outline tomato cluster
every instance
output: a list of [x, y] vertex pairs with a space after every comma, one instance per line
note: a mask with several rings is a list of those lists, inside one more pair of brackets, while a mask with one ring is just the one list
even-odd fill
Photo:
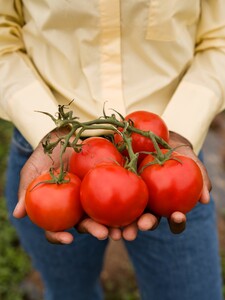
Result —
[[[51, 179], [49, 174], [42, 175], [34, 180], [27, 189], [26, 198], [26, 210], [28, 215], [33, 222], [46, 230], [57, 231], [68, 229], [77, 224], [84, 214], [90, 217], [97, 222], [112, 227], [123, 227], [133, 222], [147, 209], [156, 215], [168, 217], [175, 211], [186, 213], [194, 207], [201, 196], [203, 181], [201, 172], [197, 164], [191, 159], [174, 152], [168, 155], [168, 150], [161, 149], [161, 155], [164, 159], [159, 160], [155, 151], [154, 144], [151, 139], [136, 132], [130, 132], [129, 138], [131, 139], [132, 151], [136, 155], [138, 168], [137, 172], [130, 168], [129, 159], [129, 152], [122, 134], [124, 128], [118, 128], [112, 141], [102, 137], [91, 137], [82, 141], [80, 151], [74, 151], [70, 160], [68, 172], [63, 183], [53, 184], [45, 181]], [[150, 131], [167, 142], [169, 141], [169, 132], [167, 126], [158, 115], [143, 111], [136, 111], [125, 118], [132, 127], [144, 131]], [[123, 151], [118, 150], [122, 144]]]

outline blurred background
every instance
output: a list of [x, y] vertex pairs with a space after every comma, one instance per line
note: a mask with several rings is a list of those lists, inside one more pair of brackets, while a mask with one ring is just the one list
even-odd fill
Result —
[[[15, 232], [8, 220], [4, 197], [5, 169], [6, 171], [8, 149], [12, 132], [12, 125], [5, 121], [0, 120], [0, 216], [0, 300], [43, 300], [43, 286], [39, 274], [33, 269], [29, 259], [21, 247]], [[218, 230], [220, 245], [221, 262], [223, 271], [224, 293], [225, 298], [225, 113], [223, 112], [215, 118], [211, 126], [203, 147], [205, 163], [212, 181], [213, 187], [212, 193], [216, 202], [218, 218]], [[106, 296], [105, 300], [136, 300], [140, 299], [132, 266], [128, 258], [126, 251], [123, 246], [122, 242], [110, 242], [105, 258], [105, 265], [101, 277]]]

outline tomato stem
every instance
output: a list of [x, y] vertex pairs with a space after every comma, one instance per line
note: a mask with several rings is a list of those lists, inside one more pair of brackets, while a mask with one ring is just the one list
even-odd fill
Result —
[[[157, 154], [157, 158], [159, 161], [163, 161], [165, 157], [160, 149], [159, 144], [164, 148], [171, 149], [168, 143], [163, 139], [155, 134], [151, 131], [144, 131], [134, 127], [131, 120], [127, 120], [117, 112], [111, 116], [107, 116], [103, 108], [103, 116], [97, 119], [92, 120], [84, 122], [80, 122], [77, 117], [74, 117], [72, 111], [66, 112], [64, 111], [69, 107], [70, 103], [67, 105], [69, 106], [61, 105], [58, 106], [58, 111], [57, 118], [46, 112], [40, 112], [45, 114], [51, 118], [55, 124], [57, 128], [69, 128], [69, 132], [63, 136], [58, 137], [56, 141], [51, 142], [50, 136], [49, 135], [43, 143], [44, 152], [51, 155], [55, 147], [59, 144], [61, 144], [60, 157], [60, 170], [57, 181], [59, 183], [64, 181], [65, 173], [63, 161], [63, 156], [65, 152], [67, 147], [72, 147], [75, 151], [79, 151], [81, 146], [79, 143], [80, 138], [82, 137], [85, 131], [90, 130], [99, 130], [103, 131], [107, 134], [116, 132], [121, 134], [126, 148], [128, 152], [129, 156], [129, 160], [126, 167], [135, 173], [137, 173], [137, 169], [138, 153], [134, 153], [132, 146], [131, 134], [136, 133], [151, 139]], [[120, 118], [122, 120], [117, 120], [116, 113]], [[124, 129], [121, 131], [118, 129]]]
[[134, 153], [132, 146], [132, 139], [129, 133], [127, 133], [126, 128], [121, 134], [123, 138], [124, 143], [128, 152], [129, 157], [129, 161], [125, 166], [126, 168], [136, 174], [137, 174], [137, 169], [138, 155], [139, 155], [138, 153]]
[[164, 155], [161, 150], [157, 142], [154, 134], [151, 133], [153, 132], [149, 132], [149, 136], [152, 141], [152, 142], [157, 154], [157, 157], [160, 161], [164, 159]]

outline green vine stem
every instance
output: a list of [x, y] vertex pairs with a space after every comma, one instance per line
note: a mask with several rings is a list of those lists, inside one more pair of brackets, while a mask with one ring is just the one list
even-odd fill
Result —
[[69, 128], [68, 133], [64, 135], [59, 137], [58, 140], [51, 142], [51, 137], [48, 136], [42, 144], [44, 149], [44, 152], [50, 155], [56, 146], [61, 143], [62, 147], [60, 151], [60, 170], [58, 178], [58, 183], [64, 182], [65, 172], [63, 162], [63, 155], [65, 152], [67, 147], [72, 147], [76, 151], [80, 151], [81, 144], [79, 143], [80, 139], [86, 130], [102, 130], [108, 134], [111, 134], [116, 132], [121, 134], [127, 150], [129, 155], [129, 161], [126, 165], [126, 168], [130, 169], [132, 172], [137, 173], [137, 164], [138, 154], [134, 153], [132, 147], [132, 141], [130, 137], [132, 133], [136, 133], [151, 139], [152, 141], [158, 157], [163, 159], [163, 154], [160, 149], [159, 144], [164, 148], [171, 149], [169, 145], [165, 140], [160, 137], [156, 135], [151, 131], [143, 131], [139, 129], [134, 127], [131, 120], [126, 120], [118, 113], [117, 113], [122, 120], [118, 120], [115, 114], [108, 116], [103, 112], [104, 116], [97, 119], [92, 120], [84, 122], [80, 122], [77, 117], [73, 117], [72, 110], [66, 113], [65, 109], [69, 106], [59, 105], [58, 109], [57, 118], [46, 112], [40, 112], [45, 114], [51, 118], [55, 124], [57, 129], [64, 128]]

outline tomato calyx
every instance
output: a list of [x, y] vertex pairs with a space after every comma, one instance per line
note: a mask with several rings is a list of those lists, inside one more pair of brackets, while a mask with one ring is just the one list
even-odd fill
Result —
[[36, 188], [38, 186], [42, 184], [62, 184], [69, 183], [70, 181], [70, 179], [65, 179], [67, 172], [63, 171], [62, 173], [57, 171], [52, 168], [50, 168], [49, 173], [51, 179], [38, 182], [37, 184], [32, 187], [32, 190]]
[[175, 150], [179, 147], [174, 147], [176, 148], [166, 149], [158, 149], [158, 151], [154, 152], [149, 152], [148, 154], [152, 156], [154, 159], [151, 161], [145, 164], [140, 168], [138, 173], [141, 174], [144, 170], [146, 168], [152, 165], [157, 165], [155, 164], [162, 166], [168, 161], [170, 160], [174, 160], [182, 164], [182, 161], [177, 154], [177, 153]]
[[67, 172], [63, 170], [61, 170], [58, 172], [51, 168], [49, 171], [51, 178], [48, 183], [61, 184], [65, 183], [69, 183], [70, 181], [70, 179], [65, 179], [65, 178], [67, 174]]
[[[170, 160], [174, 160], [182, 164], [182, 160], [179, 157], [180, 154], [176, 152], [177, 149], [181, 147], [190, 147], [190, 145], [188, 144], [182, 144], [173, 148], [167, 149], [160, 149], [156, 143], [155, 145], [156, 151], [154, 152], [145, 152], [143, 153], [151, 155], [154, 159], [151, 161], [145, 164], [140, 168], [138, 173], [140, 174], [143, 172], [146, 167], [157, 164], [163, 166], [166, 162]], [[153, 139], [154, 141], [154, 136]]]

